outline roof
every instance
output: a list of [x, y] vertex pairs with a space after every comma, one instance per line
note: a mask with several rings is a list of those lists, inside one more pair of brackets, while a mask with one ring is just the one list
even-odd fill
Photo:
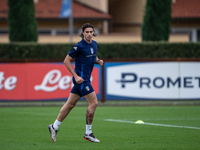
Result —
[[[200, 18], [200, 0], [173, 0], [172, 5], [172, 18], [175, 19], [189, 19], [187, 18], [193, 19]], [[45, 19], [57, 19], [59, 18], [61, 5], [62, 0], [38, 0], [38, 3], [35, 4], [35, 12], [36, 18]], [[90, 19], [110, 19], [113, 17], [110, 15], [102, 12], [85, 5], [80, 3], [76, 1], [73, 1], [73, 15], [74, 19]], [[5, 18], [3, 19], [7, 18], [7, 14], [8, 10], [7, 1], [9, 0], [0, 0], [0, 19]]]
[[200, 0], [174, 0], [174, 2], [172, 2], [172, 18], [175, 19], [193, 19], [200, 18]]
[[[38, 1], [35, 5], [35, 15], [37, 19], [57, 19], [59, 18], [61, 6], [62, 0], [38, 0]], [[111, 19], [112, 17], [112, 16], [108, 14], [92, 8], [81, 3], [74, 1], [73, 0], [72, 6], [73, 14], [73, 18], [76, 19]], [[0, 18], [7, 18], [7, 10], [8, 12], [7, 0], [0, 0]]]
[[7, 18], [7, 10], [8, 12], [7, 0], [0, 0], [0, 18]]

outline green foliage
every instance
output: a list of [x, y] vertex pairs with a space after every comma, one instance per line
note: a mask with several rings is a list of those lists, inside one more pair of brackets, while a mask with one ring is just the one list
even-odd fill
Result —
[[147, 0], [146, 9], [142, 29], [142, 37], [143, 41], [168, 41], [170, 31], [171, 13], [171, 0]]
[[37, 25], [35, 17], [35, 13], [33, 0], [8, 0], [9, 12], [8, 10], [9, 29], [9, 38], [11, 42], [18, 42], [37, 41]]
[[[178, 43], [158, 42], [147, 42], [143, 43], [121, 44], [120, 43], [116, 44], [98, 44], [98, 54], [99, 58], [114, 59], [121, 59], [148, 58], [148, 59], [155, 58], [200, 58], [200, 43]], [[26, 43], [12, 43], [10, 44], [0, 44], [0, 58], [1, 60], [10, 59], [64, 59], [71, 48], [72, 48], [73, 44], [48, 44]]]
[[0, 47], [0, 53], [1, 59], [27, 59], [25, 58], [34, 59], [64, 59], [68, 52], [72, 47], [72, 45], [68, 44], [44, 44], [26, 43], [13, 43], [11, 44], [1, 44]]

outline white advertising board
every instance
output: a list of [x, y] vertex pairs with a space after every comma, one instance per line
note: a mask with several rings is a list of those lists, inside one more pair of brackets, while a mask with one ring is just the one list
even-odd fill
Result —
[[200, 99], [200, 62], [147, 62], [119, 63], [105, 63], [105, 72], [106, 100], [119, 99]]

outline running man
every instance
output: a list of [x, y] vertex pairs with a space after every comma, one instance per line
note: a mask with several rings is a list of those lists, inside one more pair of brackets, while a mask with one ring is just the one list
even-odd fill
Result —
[[[82, 32], [80, 36], [83, 37], [81, 38], [83, 39], [73, 46], [64, 60], [64, 63], [67, 68], [72, 75], [73, 76], [72, 78], [74, 85], [72, 89], [68, 99], [61, 109], [56, 120], [55, 120], [54, 124], [49, 125], [48, 127], [51, 137], [51, 138], [55, 143], [56, 141], [56, 136], [58, 129], [58, 128], [62, 122], [67, 116], [76, 104], [81, 97], [84, 97], [88, 103], [88, 107], [86, 111], [86, 131], [84, 136], [84, 140], [85, 139], [92, 142], [100, 142], [94, 135], [92, 132], [92, 123], [96, 107], [97, 107], [98, 101], [96, 95], [90, 82], [90, 79], [94, 64], [98, 64], [103, 67], [103, 60], [97, 58], [97, 45], [96, 41], [92, 40], [93, 36], [95, 36], [93, 26], [89, 23], [87, 23], [82, 26]], [[75, 60], [75, 70], [73, 70], [71, 63], [74, 58]]]

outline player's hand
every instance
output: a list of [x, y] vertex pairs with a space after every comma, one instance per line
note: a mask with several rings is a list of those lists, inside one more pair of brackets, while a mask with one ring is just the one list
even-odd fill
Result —
[[78, 76], [74, 78], [76, 79], [75, 80], [77, 84], [80, 84], [84, 82], [84, 79], [82, 77]]
[[104, 62], [102, 61], [104, 60], [98, 59], [98, 64], [101, 66], [103, 66]]

